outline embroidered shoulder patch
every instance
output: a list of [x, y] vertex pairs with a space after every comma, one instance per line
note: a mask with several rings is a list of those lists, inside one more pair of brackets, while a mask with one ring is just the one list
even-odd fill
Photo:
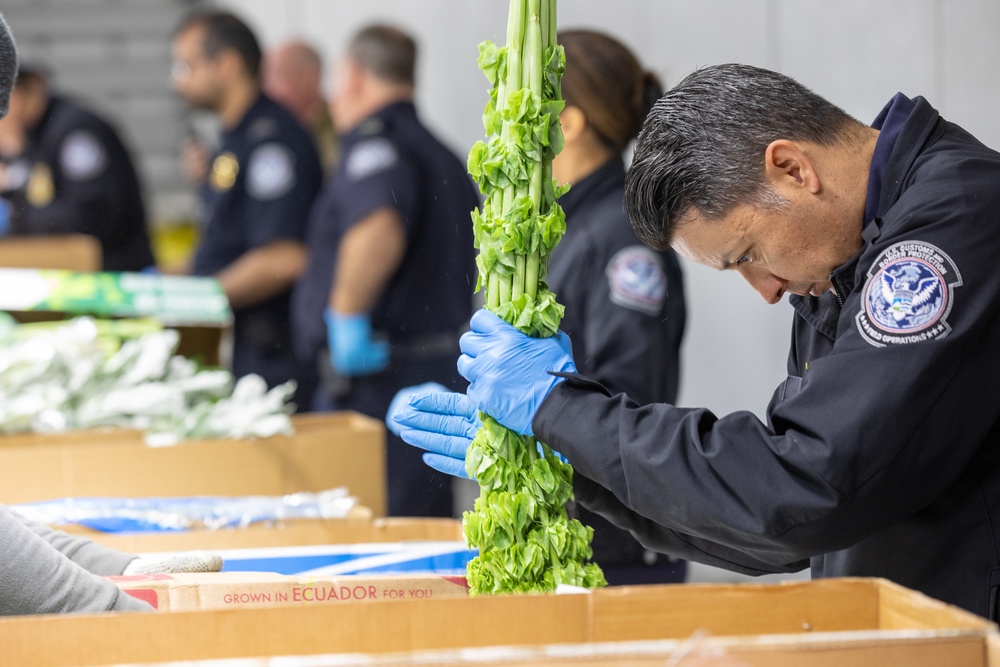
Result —
[[296, 183], [294, 160], [290, 150], [283, 145], [275, 142], [268, 142], [255, 149], [248, 161], [246, 188], [249, 195], [258, 200], [270, 200], [278, 198], [288, 192]]
[[107, 163], [107, 155], [103, 146], [94, 134], [87, 130], [77, 130], [70, 133], [63, 142], [60, 151], [60, 164], [65, 175], [72, 180], [88, 180], [100, 174], [104, 169]]
[[359, 181], [386, 170], [395, 165], [398, 159], [398, 153], [396, 148], [389, 140], [379, 137], [375, 137], [361, 142], [349, 152], [345, 167], [347, 176], [350, 180]]
[[856, 320], [859, 331], [870, 344], [879, 347], [890, 345], [915, 343], [945, 337], [951, 330], [947, 320], [953, 305], [954, 288], [962, 285], [961, 275], [951, 258], [936, 246], [920, 241], [905, 241], [893, 245], [882, 252], [869, 269], [860, 307]]
[[644, 246], [635, 245], [623, 248], [613, 255], [606, 268], [605, 272], [609, 282], [611, 300], [618, 305], [652, 315], [658, 314], [667, 295], [667, 278], [662, 259], [657, 253]]

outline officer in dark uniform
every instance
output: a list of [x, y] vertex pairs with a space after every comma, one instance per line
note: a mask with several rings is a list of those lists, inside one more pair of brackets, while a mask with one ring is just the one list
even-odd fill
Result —
[[234, 310], [233, 374], [238, 377], [251, 373], [261, 375], [270, 386], [301, 377], [292, 344], [290, 321], [290, 289], [305, 268], [306, 254], [303, 243], [310, 207], [321, 185], [323, 171], [309, 134], [283, 107], [261, 94], [259, 80], [260, 48], [250, 30], [232, 14], [196, 13], [184, 21], [174, 36], [174, 86], [193, 106], [209, 109], [218, 115], [223, 131], [206, 181], [201, 188], [203, 235], [191, 269], [195, 275], [216, 275]]
[[[531, 432], [563, 453], [574, 464], [576, 499], [632, 531], [651, 548], [750, 573], [794, 571], [810, 565], [814, 577], [880, 576], [995, 620], [1000, 602], [1000, 401], [1000, 326], [1000, 275], [997, 271], [1000, 155], [940, 116], [926, 100], [897, 95], [869, 128], [784, 75], [742, 65], [723, 65], [694, 72], [660, 100], [644, 125], [626, 187], [631, 222], [645, 242], [658, 248], [668, 243], [697, 261], [738, 272], [772, 304], [789, 291], [795, 313], [788, 379], [775, 391], [765, 424], [746, 411], [719, 418], [707, 411], [660, 404], [640, 407], [580, 376], [556, 378], [545, 371], [568, 359], [548, 341], [526, 341], [527, 355], [510, 352], [524, 337], [484, 313], [476, 313], [458, 365], [471, 382], [469, 401], [514, 429]], [[534, 396], [537, 413], [500, 410], [513, 391]]]
[[5, 143], [21, 146], [13, 155], [5, 155], [6, 173], [2, 196], [10, 202], [10, 231], [14, 234], [36, 235], [78, 233], [94, 236], [100, 243], [105, 271], [139, 271], [154, 265], [147, 229], [140, 184], [129, 153], [113, 127], [75, 101], [50, 92], [45, 72], [37, 67], [21, 66], [12, 96], [11, 113], [0, 125], [0, 134], [8, 139]]
[[[341, 135], [341, 163], [313, 210], [309, 233], [310, 265], [296, 289], [293, 308], [298, 350], [305, 363], [312, 363], [325, 378], [316, 389], [315, 407], [349, 408], [382, 419], [395, 392], [424, 379], [436, 381], [454, 389], [462, 386], [454, 366], [459, 332], [470, 314], [475, 272], [470, 212], [478, 205], [475, 189], [462, 163], [419, 122], [412, 100], [415, 46], [411, 38], [392, 27], [374, 26], [360, 31], [352, 40], [340, 68], [331, 111]], [[393, 515], [452, 516], [450, 479], [423, 466], [418, 453], [391, 434], [387, 443], [389, 512]]]
[[[570, 191], [559, 200], [567, 219], [567, 232], [551, 254], [548, 282], [566, 309], [560, 328], [571, 336], [581, 372], [616, 392], [624, 392], [639, 404], [676, 401], [679, 377], [680, 348], [686, 317], [681, 269], [676, 254], [670, 249], [657, 253], [642, 244], [631, 229], [624, 211], [625, 168], [621, 155], [638, 132], [649, 109], [662, 92], [654, 76], [646, 72], [628, 48], [605, 34], [589, 31], [562, 31], [558, 38], [566, 53], [566, 70], [561, 87], [566, 106], [560, 117], [566, 145], [553, 161], [553, 174], [558, 181], [572, 183]], [[686, 565], [645, 549], [634, 538], [578, 504], [570, 512], [594, 528], [594, 558], [611, 584], [662, 583], [684, 581]]]

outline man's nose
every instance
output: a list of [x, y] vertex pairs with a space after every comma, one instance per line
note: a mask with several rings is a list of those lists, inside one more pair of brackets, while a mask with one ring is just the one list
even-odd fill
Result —
[[778, 303], [781, 299], [786, 290], [787, 281], [776, 276], [769, 271], [761, 267], [756, 267], [750, 265], [745, 268], [740, 267], [739, 271], [744, 278], [764, 299], [767, 303], [772, 305]]

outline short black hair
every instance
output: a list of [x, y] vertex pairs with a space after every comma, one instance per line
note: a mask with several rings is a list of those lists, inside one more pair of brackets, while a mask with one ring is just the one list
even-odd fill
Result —
[[671, 243], [679, 220], [692, 209], [709, 219], [721, 219], [737, 206], [747, 204], [764, 207], [780, 205], [784, 202], [767, 184], [764, 177], [764, 153], [773, 140], [807, 141], [827, 146], [849, 141], [866, 127], [830, 102], [786, 75], [738, 63], [703, 68], [692, 73], [655, 102], [640, 133], [626, 181], [626, 206], [632, 227], [641, 240], [653, 248], [664, 248]]
[[175, 36], [191, 28], [200, 27], [204, 30], [203, 50], [206, 56], [214, 57], [224, 50], [231, 49], [237, 52], [243, 61], [248, 75], [257, 80], [260, 75], [262, 53], [259, 43], [251, 29], [233, 13], [205, 10], [198, 10], [186, 16], [174, 32]]
[[349, 44], [347, 51], [348, 56], [363, 68], [382, 80], [393, 83], [414, 85], [417, 47], [413, 38], [402, 30], [389, 25], [377, 24], [364, 28], [355, 34]]

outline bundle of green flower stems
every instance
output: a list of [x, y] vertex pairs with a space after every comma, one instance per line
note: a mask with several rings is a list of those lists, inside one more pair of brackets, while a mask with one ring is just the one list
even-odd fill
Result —
[[[477, 289], [484, 289], [487, 308], [529, 336], [544, 337], [555, 335], [564, 310], [546, 284], [548, 256], [565, 231], [565, 216], [556, 199], [565, 191], [552, 180], [552, 160], [564, 144], [558, 117], [564, 105], [559, 88], [566, 58], [556, 39], [556, 0], [510, 0], [506, 45], [480, 44], [479, 64], [492, 86], [483, 118], [488, 140], [474, 145], [469, 157], [469, 170], [486, 198], [482, 212], [473, 212], [479, 279]], [[545, 445], [507, 429], [485, 414], [480, 414], [482, 425], [467, 453], [466, 471], [479, 482], [481, 493], [472, 511], [464, 513], [464, 532], [469, 545], [480, 552], [467, 568], [472, 595], [553, 590], [559, 585], [594, 587], [607, 584], [599, 567], [590, 561], [593, 530], [567, 515], [566, 504], [572, 497], [572, 468]]]

